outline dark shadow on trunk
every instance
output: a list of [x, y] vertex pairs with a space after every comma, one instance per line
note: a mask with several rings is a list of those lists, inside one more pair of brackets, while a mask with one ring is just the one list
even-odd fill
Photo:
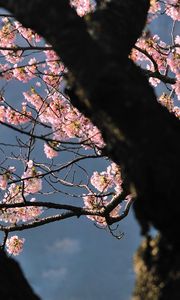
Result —
[[13, 259], [9, 257], [2, 251], [0, 253], [0, 270], [1, 268], [0, 275], [0, 299], [5, 300], [40, 300], [40, 299], [33, 291], [25, 277], [18, 263]]

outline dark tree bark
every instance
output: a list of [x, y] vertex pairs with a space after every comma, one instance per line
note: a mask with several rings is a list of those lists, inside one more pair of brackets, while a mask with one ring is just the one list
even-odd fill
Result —
[[179, 222], [180, 207], [178, 186], [179, 182], [180, 158], [179, 160], [180, 146], [179, 136], [180, 128], [180, 122], [164, 108], [157, 103], [155, 95], [147, 80], [140, 69], [129, 60], [128, 55], [136, 40], [140, 35], [144, 25], [149, 5], [149, 0], [127, 0], [98, 1], [99, 7], [96, 13], [81, 19], [76, 14], [68, 5], [69, 1], [43, 0], [33, 0], [29, 1], [23, 0], [0, 0], [0, 5], [9, 10], [22, 22], [24, 26], [30, 27], [43, 36], [51, 43], [70, 71], [67, 79], [69, 84], [72, 102], [98, 126], [102, 133], [107, 145], [104, 151], [112, 160], [121, 165], [129, 187], [134, 186], [137, 193], [137, 200], [134, 206], [135, 213], [141, 225], [143, 234], [147, 233], [151, 225], [158, 229], [164, 237], [167, 243], [179, 247], [180, 242], [178, 238], [180, 229]]
[[29, 284], [25, 278], [18, 263], [14, 260], [11, 258], [7, 257], [5, 253], [2, 250], [0, 253], [0, 270], [1, 268], [0, 277], [0, 299], [5, 300], [40, 300], [40, 299], [32, 290]]

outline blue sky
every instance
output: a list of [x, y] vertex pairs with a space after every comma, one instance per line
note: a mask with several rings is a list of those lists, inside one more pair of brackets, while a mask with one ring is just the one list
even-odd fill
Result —
[[37, 229], [26, 231], [23, 235], [26, 239], [24, 251], [18, 258], [26, 275], [36, 292], [40, 295], [43, 300], [106, 300], [113, 299], [126, 300], [130, 299], [131, 293], [134, 283], [134, 275], [132, 261], [134, 251], [136, 250], [140, 241], [138, 226], [131, 213], [128, 218], [121, 222], [119, 228], [125, 235], [121, 240], [117, 240], [105, 231], [95, 227], [92, 222], [85, 218], [78, 220], [70, 220], [50, 225]]

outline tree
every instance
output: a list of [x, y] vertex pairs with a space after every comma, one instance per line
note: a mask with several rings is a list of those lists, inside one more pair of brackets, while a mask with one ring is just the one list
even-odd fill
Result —
[[[14, 2], [10, 1], [0, 2], [2, 6], [12, 11], [24, 25], [32, 28], [47, 39], [52, 45], [70, 71], [66, 75], [69, 86], [69, 94], [74, 105], [95, 123], [101, 131], [106, 144], [101, 153], [121, 165], [124, 182], [125, 195], [116, 197], [107, 206], [103, 202], [103, 212], [94, 213], [104, 218], [109, 225], [122, 217], [110, 216], [110, 212], [130, 193], [135, 192], [138, 198], [134, 206], [136, 214], [141, 224], [143, 232], [147, 234], [150, 224], [154, 224], [171, 244], [176, 242], [175, 236], [179, 231], [177, 225], [180, 208], [178, 204], [172, 210], [171, 198], [173, 193], [174, 200], [179, 198], [177, 189], [179, 164], [178, 160], [179, 148], [178, 140], [179, 124], [178, 120], [164, 108], [157, 103], [154, 94], [141, 70], [132, 63], [128, 56], [137, 39], [140, 35], [145, 22], [148, 6], [148, 1], [143, 0], [138, 3], [130, 0], [125, 3], [122, 1], [98, 2], [98, 8], [95, 13], [81, 20], [65, 1], [58, 3], [54, 1], [44, 3], [40, 1], [31, 1], [24, 12], [24, 7], [23, 0]], [[163, 75], [154, 61], [153, 52], [150, 58], [155, 68], [145, 72], [148, 76], [156, 78], [175, 86], [174, 90], [178, 93], [178, 87], [175, 80], [167, 75]], [[32, 172], [36, 172], [36, 191], [39, 191], [41, 173], [33, 169], [31, 160], [26, 166], [25, 175], [32, 179]], [[56, 155], [57, 146], [51, 138], [48, 142], [49, 151]], [[147, 55], [147, 48], [140, 49], [139, 45], [143, 46], [141, 39], [134, 50]], [[71, 215], [85, 214], [79, 209], [70, 207]], [[29, 186], [25, 184], [28, 178], [18, 178], [23, 184], [25, 192]], [[36, 136], [31, 132], [31, 143], [41, 136]], [[5, 175], [11, 178], [13, 172], [10, 168]], [[23, 107], [23, 116], [32, 118]], [[178, 1], [174, 2], [171, 7], [178, 10]], [[23, 49], [16, 49], [16, 57]], [[154, 45], [159, 46], [157, 40], [154, 40]], [[173, 214], [168, 215], [171, 209]], [[171, 49], [177, 49], [176, 45]], [[168, 185], [169, 191], [165, 190]], [[165, 46], [160, 45], [164, 50]], [[104, 99], [111, 99], [105, 102]], [[134, 52], [132, 56], [138, 53]], [[170, 222], [171, 226], [167, 226]]]
[[[113, 235], [110, 225], [123, 219], [127, 214], [133, 197], [123, 192], [121, 175], [119, 167], [114, 163], [109, 164], [106, 171], [100, 172], [95, 171], [90, 178], [83, 162], [87, 160], [93, 160], [101, 158], [107, 159], [102, 152], [105, 145], [99, 130], [70, 103], [69, 98], [64, 92], [64, 80], [67, 70], [50, 45], [43, 45], [42, 39], [30, 29], [23, 28], [21, 24], [14, 20], [12, 16], [6, 16], [2, 17], [1, 44], [1, 52], [4, 56], [1, 73], [6, 83], [12, 84], [14, 79], [22, 82], [23, 96], [23, 103], [14, 103], [6, 94], [6, 88], [2, 87], [1, 98], [1, 124], [18, 133], [15, 143], [1, 143], [2, 159], [1, 165], [0, 186], [2, 193], [1, 214], [0, 218], [2, 222], [1, 229], [5, 234], [2, 248], [6, 246], [9, 253], [16, 255], [22, 250], [24, 239], [21, 239], [16, 235], [9, 238], [9, 233], [39, 226], [52, 222], [76, 216], [86, 215], [101, 226], [108, 227]], [[76, 199], [81, 205], [72, 205], [66, 200], [67, 196]], [[50, 200], [55, 194], [60, 194], [60, 204]], [[120, 202], [126, 202], [125, 212], [119, 214]], [[34, 195], [42, 194], [43, 201], [39, 201]], [[38, 148], [43, 152], [41, 156], [37, 157]], [[84, 208], [79, 200], [83, 198]], [[61, 212], [56, 215], [52, 209]], [[44, 142], [42, 150], [41, 140]], [[40, 51], [41, 55], [34, 53]], [[45, 217], [40, 216], [45, 212]], [[64, 152], [68, 154], [63, 157]], [[21, 105], [21, 110], [17, 107]], [[27, 85], [30, 81], [31, 86]]]
[[0, 255], [0, 259], [1, 269], [2, 271], [0, 275], [1, 291], [1, 295], [2, 299], [8, 299], [6, 300], [16, 299], [20, 300], [22, 299], [35, 300], [39, 300], [40, 298], [34, 294], [26, 279], [25, 280], [24, 275], [21, 270], [17, 262], [15, 262], [12, 258], [8, 257], [7, 257], [5, 253], [1, 251]]

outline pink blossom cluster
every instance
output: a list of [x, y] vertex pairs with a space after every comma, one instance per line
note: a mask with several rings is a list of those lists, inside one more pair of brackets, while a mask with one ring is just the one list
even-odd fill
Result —
[[154, 0], [150, 0], [150, 5], [149, 14], [155, 14], [157, 17], [157, 13], [161, 10], [161, 6], [159, 2], [160, 1]]
[[[178, 118], [180, 118], [180, 107], [177, 106], [173, 104], [173, 100], [172, 100], [171, 96], [165, 93], [164, 93], [159, 97], [158, 101], [164, 106]], [[180, 90], [179, 93], [180, 95]]]
[[176, 117], [180, 119], [180, 107], [176, 106], [174, 106], [173, 109], [173, 111]]
[[6, 174], [2, 174], [4, 175], [0, 175], [0, 189], [2, 190], [6, 190], [8, 181], [7, 176]]
[[22, 103], [22, 108], [21, 112], [17, 111], [18, 110], [13, 109], [10, 107], [6, 107], [2, 105], [0, 107], [0, 120], [1, 122], [5, 122], [5, 121], [11, 124], [17, 125], [29, 122], [31, 119], [32, 114], [31, 113], [30, 111], [27, 111], [26, 107], [26, 103]]
[[[25, 196], [39, 192], [42, 188], [42, 180], [36, 176], [40, 175], [40, 172], [36, 171], [32, 161], [27, 162], [27, 170], [23, 173], [22, 178], [24, 180], [24, 184], [18, 185], [12, 182], [7, 189], [8, 181], [10, 178], [13, 182], [13, 177], [12, 172], [14, 172], [14, 168], [10, 166], [9, 171], [0, 176], [0, 188], [3, 190], [7, 190], [1, 203], [7, 204], [24, 203]], [[33, 206], [26, 206], [19, 208], [2, 208], [0, 215], [0, 220], [4, 222], [16, 223], [21, 221], [26, 222], [39, 216], [42, 212], [42, 208]], [[34, 202], [36, 198], [31, 198], [29, 202]]]
[[[47, 96], [41, 96], [32, 85], [31, 90], [23, 93], [26, 102], [34, 107], [39, 115], [39, 119], [42, 124], [49, 124], [52, 128], [52, 135], [53, 139], [63, 141], [75, 138], [82, 142], [83, 147], [87, 149], [96, 147], [98, 151], [105, 146], [100, 132], [96, 127], [76, 109], [71, 105], [68, 99], [63, 96], [59, 87], [63, 80], [63, 76], [67, 71], [57, 55], [53, 50], [44, 50], [44, 62], [40, 63], [35, 57], [31, 57], [27, 63], [23, 65], [19, 63], [24, 59], [23, 52], [19, 53], [19, 58], [22, 57], [17, 61], [10, 61], [7, 53], [3, 53], [4, 56], [8, 63], [0, 65], [1, 70], [3, 77], [7, 80], [15, 79], [25, 83], [34, 78], [39, 78], [42, 83], [47, 86]], [[4, 18], [4, 25], [1, 31], [10, 35], [9, 46], [15, 47], [16, 35], [21, 35], [24, 39], [28, 41], [28, 45], [36, 45], [41, 40], [32, 30], [24, 28], [18, 21], [10, 22], [8, 18]], [[23, 104], [22, 112], [18, 112], [17, 110], [1, 105], [0, 108], [0, 121], [17, 125], [25, 123], [31, 120], [32, 113], [26, 111], [26, 104]], [[92, 1], [77, 1], [76, 5], [78, 5], [79, 9], [84, 9], [84, 14], [88, 10], [93, 9], [94, 5]], [[50, 159], [56, 156], [58, 152], [45, 143], [44, 148], [45, 155]], [[11, 56], [16, 55], [18, 51], [11, 51], [9, 55]], [[47, 43], [44, 47], [51, 47]], [[9, 63], [13, 63], [12, 67]], [[11, 36], [11, 31], [14, 34]]]
[[[155, 87], [163, 82], [160, 75], [164, 76], [164, 83], [166, 83], [166, 78], [173, 78], [176, 82], [173, 84], [169, 84], [168, 88], [170, 92], [165, 95], [167, 93], [163, 93], [159, 98], [159, 102], [168, 108], [172, 112], [177, 116], [177, 106], [174, 110], [174, 101], [173, 97], [177, 97], [178, 100], [180, 100], [180, 36], [178, 35], [174, 36], [171, 44], [168, 44], [161, 40], [161, 38], [157, 34], [152, 36], [148, 28], [145, 28], [144, 34], [139, 38], [134, 49], [132, 51], [131, 55], [131, 59], [141, 65], [141, 67], [144, 69], [155, 75], [149, 78], [149, 82]], [[180, 18], [180, 0], [169, 0], [163, 1], [151, 0], [150, 2], [151, 4], [149, 12], [149, 17], [148, 22], [152, 22], [154, 18], [160, 16], [162, 12], [171, 17], [175, 23], [171, 26], [175, 26], [177, 22]]]
[[[167, 59], [169, 51], [169, 46], [165, 43], [161, 41], [159, 36], [158, 35], [154, 35], [153, 37], [145, 35], [138, 39], [138, 40], [136, 44], [137, 47], [143, 51], [138, 51], [137, 49], [133, 49], [131, 58], [135, 61], [139, 61], [145, 63], [143, 62], [147, 62], [146, 65], [146, 69], [147, 69], [153, 72], [155, 71], [155, 67], [154, 62], [155, 61], [158, 67], [158, 71], [163, 74], [166, 72], [167, 66]], [[154, 81], [154, 86], [158, 86], [156, 85], [161, 82], [159, 81], [161, 80], [157, 79], [156, 84]], [[147, 52], [148, 56], [146, 54]]]
[[24, 53], [20, 50], [16, 50], [16, 46], [12, 47], [12, 44], [11, 47], [14, 50], [0, 50], [2, 55], [4, 56], [7, 62], [14, 64], [21, 62], [23, 60], [22, 53]]
[[44, 146], [44, 153], [45, 153], [47, 158], [51, 159], [58, 156], [58, 152], [52, 148], [52, 147], [45, 143]]
[[[98, 212], [103, 212], [104, 208], [112, 201], [108, 201], [107, 202], [106, 197], [99, 197], [95, 195], [90, 194], [83, 197], [84, 203], [84, 208], [93, 212], [93, 211]], [[101, 226], [106, 227], [107, 225], [107, 223], [105, 217], [100, 216], [96, 215], [87, 215], [87, 217]], [[121, 206], [119, 205], [118, 205], [110, 212], [110, 216], [115, 218], [119, 216], [119, 214]]]
[[2, 27], [0, 31], [0, 45], [3, 49], [5, 47], [14, 49], [14, 51], [10, 50], [3, 50], [5, 49], [0, 50], [0, 53], [4, 56], [6, 61], [13, 63], [13, 64], [19, 62], [23, 59], [21, 55], [22, 53], [22, 51], [16, 50], [16, 46], [15, 41], [16, 41], [16, 37], [17, 31], [16, 33], [15, 27], [13, 22], [10, 22], [8, 18], [3, 18], [2, 21], [4, 25]]
[[35, 58], [31, 59], [30, 59], [26, 66], [21, 66], [19, 67], [16, 63], [13, 68], [13, 69], [7, 72], [10, 77], [11, 75], [11, 79], [15, 78], [15, 79], [20, 81], [24, 83], [26, 83], [30, 80], [36, 77], [37, 69], [37, 68], [36, 64], [38, 63]]
[[4, 173], [0, 175], [0, 189], [2, 190], [6, 190], [8, 184], [8, 180], [13, 178], [12, 174], [15, 170], [15, 168], [14, 167], [10, 167], [4, 172], [2, 172]]
[[0, 106], [0, 121], [3, 122], [5, 121], [6, 112], [5, 111], [5, 107], [4, 106]]
[[33, 194], [39, 192], [42, 188], [42, 180], [39, 175], [41, 175], [41, 172], [37, 171], [34, 165], [32, 160], [30, 160], [27, 164], [27, 169], [23, 174], [21, 178], [24, 179], [24, 187], [25, 193], [29, 194]]
[[[0, 64], [0, 69], [3, 76], [6, 80], [10, 80], [15, 79], [20, 81], [26, 83], [32, 79], [38, 77], [42, 80], [48, 85], [54, 87], [58, 87], [62, 80], [62, 76], [66, 71], [63, 64], [59, 62], [59, 58], [52, 60], [46, 58], [47, 53], [48, 52], [44, 50], [45, 59], [46, 63], [42, 63], [38, 61], [35, 57], [30, 59], [25, 65], [19, 64], [23, 58], [23, 51], [5, 50], [1, 50], [2, 53], [8, 62], [8, 63], [4, 64]], [[48, 51], [49, 52], [55, 52], [53, 51]]]
[[66, 68], [65, 67], [58, 56], [55, 51], [51, 50], [45, 50], [44, 53], [46, 57], [46, 63], [49, 68], [49, 72], [52, 72], [50, 73], [58, 75], [61, 74], [63, 72], [67, 72]]
[[[1, 94], [0, 113], [0, 121], [8, 123], [12, 125], [22, 125], [26, 123], [33, 124], [35, 112], [37, 123], [47, 126], [52, 129], [51, 135], [55, 142], [49, 142], [44, 144], [44, 152], [49, 159], [57, 157], [58, 153], [57, 149], [61, 141], [78, 140], [85, 149], [96, 148], [97, 152], [104, 147], [104, 142], [100, 133], [96, 126], [95, 126], [75, 108], [71, 104], [68, 98], [61, 93], [61, 82], [63, 85], [63, 76], [67, 71], [57, 55], [53, 50], [44, 50], [42, 63], [35, 57], [29, 56], [25, 59], [24, 51], [19, 50], [22, 46], [17, 44], [18, 40], [24, 39], [29, 47], [36, 46], [41, 39], [31, 29], [26, 29], [18, 22], [4, 18], [3, 21], [4, 25], [0, 31], [2, 38], [2, 47], [12, 48], [12, 50], [2, 50], [1, 52], [6, 62], [0, 64], [0, 72], [4, 79], [9, 81], [14, 80], [18, 80], [24, 84], [34, 79], [37, 81], [31, 87], [29, 91], [23, 91], [24, 100], [21, 111], [8, 105], [8, 101]], [[14, 175], [10, 177], [6, 171], [0, 175], [0, 189], [5, 192], [1, 203], [9, 205], [18, 203], [25, 204], [21, 207], [1, 208], [0, 221], [11, 224], [24, 223], [38, 218], [43, 211], [42, 207], [36, 206], [26, 206], [26, 198], [42, 190], [42, 183], [41, 172], [38, 171], [32, 160], [29, 160], [26, 164], [25, 170], [20, 178], [22, 179], [19, 184], [13, 183]], [[16, 235], [15, 238], [7, 239], [6, 246], [9, 253], [16, 255], [20, 253], [22, 242]], [[86, 3], [85, 6], [81, 1], [81, 13], [84, 8], [84, 13], [88, 13], [95, 6]], [[28, 202], [35, 202], [36, 198], [31, 198]], [[42, 86], [46, 87], [42, 95]], [[41, 87], [41, 92], [37, 92], [39, 87]], [[45, 48], [51, 46], [45, 44]]]
[[[166, 0], [162, 1], [156, 0], [150, 0], [150, 7], [149, 12], [150, 16], [149, 20], [151, 20], [151, 21], [155, 18], [162, 12], [169, 16], [170, 17], [175, 21], [180, 21], [180, 1], [178, 0]], [[151, 15], [152, 13], [153, 17]]]
[[9, 108], [11, 107], [6, 108], [5, 115], [5, 117], [8, 123], [14, 124], [16, 125], [25, 123], [30, 121], [31, 120], [31, 116], [32, 116], [31, 112], [26, 110], [26, 103], [23, 103], [22, 106], [22, 110], [21, 112], [15, 111], [16, 110]]
[[159, 97], [158, 101], [164, 106], [171, 112], [173, 112], [174, 108], [173, 101], [171, 97], [167, 94], [165, 93], [164, 93]]
[[[44, 51], [46, 64], [44, 66], [45, 68], [43, 72], [44, 74], [42, 78], [45, 83], [49, 86], [54, 87], [54, 88], [59, 87], [63, 79], [63, 75], [67, 72], [67, 70], [64, 65], [60, 60], [60, 59], [56, 53], [52, 50], [51, 50]], [[50, 46], [48, 45], [47, 45], [45, 46]]]
[[[66, 71], [62, 62], [60, 62], [59, 58], [53, 50], [44, 51], [45, 59], [45, 63], [40, 63], [34, 58], [30, 58], [29, 62], [26, 62], [23, 66], [21, 61], [24, 61], [24, 53], [21, 49], [21, 45], [16, 44], [19, 36], [24, 40], [31, 51], [31, 47], [36, 46], [41, 42], [42, 38], [29, 28], [24, 28], [20, 23], [16, 21], [12, 22], [7, 18], [3, 18], [2, 20], [4, 24], [0, 31], [0, 46], [4, 48], [8, 47], [13, 50], [7, 49], [9, 50], [4, 49], [0, 50], [0, 52], [8, 63], [0, 66], [1, 72], [6, 80], [16, 79], [25, 83], [37, 76], [43, 77], [42, 78], [47, 85], [58, 87], [62, 77], [60, 74]], [[44, 45], [48, 47], [50, 45]]]
[[29, 42], [27, 43], [34, 44], [41, 42], [42, 38], [43, 37], [40, 37], [37, 33], [32, 30], [33, 29], [23, 27], [21, 23], [17, 21], [15, 21], [14, 24], [14, 30], [15, 28], [22, 38], [23, 37]]
[[[15, 224], [21, 221], [26, 222], [33, 219], [37, 217], [42, 213], [42, 209], [41, 207], [29, 206], [23, 206], [25, 207], [15, 208], [3, 208], [0, 213], [0, 220], [4, 222], [9, 223]], [[23, 195], [26, 196], [29, 194], [27, 192], [23, 194], [23, 190], [21, 185], [17, 185], [13, 183], [9, 187], [3, 198], [2, 203], [7, 204], [24, 203], [24, 199]], [[32, 198], [29, 202], [34, 202], [36, 198]]]
[[6, 244], [7, 252], [12, 255], [18, 255], [22, 252], [23, 248], [23, 247], [25, 240], [24, 238], [20, 238], [16, 235], [12, 236], [12, 237], [7, 239]]
[[178, 0], [166, 0], [165, 9], [166, 14], [171, 17], [174, 21], [180, 21], [180, 1]]
[[99, 173], [100, 172], [95, 171], [92, 176], [90, 180], [91, 184], [99, 191], [101, 192], [105, 192], [109, 189], [113, 187], [116, 193], [116, 194], [120, 194], [122, 191], [122, 181], [121, 174], [119, 166], [114, 163], [113, 163], [107, 167], [107, 170]]
[[94, 11], [96, 6], [96, 1], [94, 0], [70, 0], [70, 5], [76, 9], [77, 14], [81, 17], [83, 17], [85, 15]]
[[[69, 139], [77, 138], [81, 141], [85, 148], [87, 148], [91, 146], [100, 148], [104, 148], [104, 142], [102, 138], [101, 134], [97, 127], [92, 124], [89, 119], [83, 116], [77, 109], [73, 107], [67, 99], [61, 93], [57, 91], [49, 96], [47, 96], [45, 100], [38, 94], [34, 88], [29, 91], [23, 93], [26, 100], [34, 106], [39, 112], [39, 117], [42, 123], [47, 123], [52, 126], [53, 138], [60, 141], [65, 141]], [[44, 145], [44, 150], [47, 157], [50, 158], [56, 156], [57, 152], [52, 151], [48, 145]]]
[[1, 29], [0, 32], [0, 46], [3, 47], [12, 47], [12, 44], [13, 46], [16, 38], [16, 32], [14, 31], [14, 27], [12, 23], [11, 22], [10, 23], [8, 18], [3, 18], [2, 21], [4, 24]]
[[[114, 200], [114, 197], [116, 197], [122, 193], [122, 181], [121, 174], [119, 166], [114, 163], [112, 163], [108, 166], [106, 171], [100, 172], [95, 171], [91, 177], [90, 180], [91, 184], [100, 192], [102, 193], [101, 196], [99, 195], [92, 194], [84, 195], [83, 199], [84, 203], [84, 208], [93, 211], [97, 212], [102, 212], [104, 208]], [[104, 217], [96, 215], [89, 215], [88, 218], [96, 222], [100, 225], [102, 226], [106, 226], [107, 225], [106, 220]], [[110, 213], [111, 218], [112, 217], [118, 217], [119, 215], [120, 210], [121, 206], [117, 205]], [[113, 188], [114, 193], [115, 192], [113, 197], [109, 200], [107, 195], [103, 196], [104, 191], [105, 192], [109, 192]]]

